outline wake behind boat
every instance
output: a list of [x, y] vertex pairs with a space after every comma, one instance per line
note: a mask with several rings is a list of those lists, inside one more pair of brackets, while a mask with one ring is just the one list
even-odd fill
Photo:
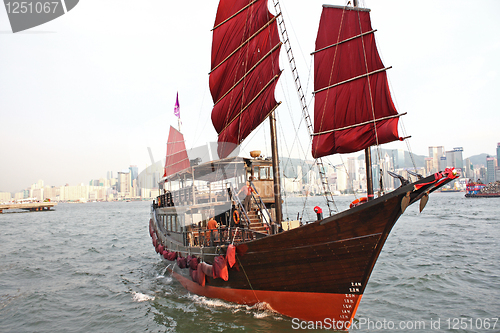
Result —
[[[324, 6], [314, 52], [315, 94], [314, 127], [309, 115], [294, 62], [279, 4], [275, 1], [276, 16], [270, 13], [265, 0], [220, 0], [213, 31], [212, 68], [210, 75], [210, 88], [214, 103], [212, 121], [218, 133], [217, 158], [205, 163], [189, 159], [182, 134], [174, 128], [170, 128], [164, 177], [159, 185], [163, 192], [152, 204], [149, 229], [156, 251], [169, 262], [176, 262], [169, 270], [189, 292], [242, 304], [266, 303], [270, 308], [284, 315], [306, 321], [323, 321], [328, 318], [335, 329], [349, 329], [377, 259], [393, 226], [409, 205], [420, 200], [420, 211], [424, 208], [430, 194], [458, 176], [452, 168], [425, 178], [413, 172], [414, 180], [398, 176], [402, 185], [391, 193], [375, 195], [373, 191], [371, 147], [401, 139], [398, 132], [399, 116], [392, 101], [387, 82], [386, 70], [378, 54], [368, 9], [346, 6]], [[274, 97], [274, 90], [280, 75], [279, 54], [282, 44], [287, 52], [306, 122], [312, 137], [312, 155], [316, 159], [327, 199], [330, 216], [323, 218], [318, 210], [318, 220], [301, 225], [299, 221], [282, 222], [281, 191], [275, 113], [279, 104]], [[338, 153], [348, 153], [365, 150], [367, 177], [367, 197], [346, 211], [332, 214], [332, 199], [320, 157]], [[258, 152], [253, 152], [251, 158], [236, 157], [233, 150], [268, 117], [270, 125], [272, 156], [266, 159]], [[280, 41], [278, 25], [282, 36]]]

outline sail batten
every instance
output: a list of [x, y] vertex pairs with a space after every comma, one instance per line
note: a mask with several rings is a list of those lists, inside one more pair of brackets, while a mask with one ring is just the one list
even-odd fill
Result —
[[275, 17], [272, 19], [258, 31], [251, 36], [245, 41], [229, 55], [212, 69], [209, 73], [210, 74], [223, 64], [229, 59], [230, 59], [232, 55], [233, 55], [243, 47], [247, 44], [260, 33], [276, 20], [276, 17]]
[[276, 80], [279, 78], [279, 75], [275, 75], [266, 85], [247, 105], [243, 107], [239, 113], [230, 121], [228, 123], [222, 130], [222, 131], [226, 129], [227, 127], [231, 125], [231, 123], [235, 121], [247, 108], [251, 106], [251, 104], [255, 102], [261, 94], [263, 94], [269, 85], [270, 85]]
[[347, 39], [330, 45], [317, 50], [311, 53], [311, 55], [323, 51], [327, 49], [341, 44], [366, 35], [369, 34], [373, 33], [377, 31], [376, 29], [369, 31]]
[[274, 95], [275, 87], [280, 74], [279, 63], [280, 42], [277, 27], [276, 17], [271, 14], [267, 7], [267, 0], [220, 0], [213, 32], [212, 55], [210, 78], [210, 88], [214, 105], [212, 112], [212, 122], [218, 134], [219, 150], [219, 157], [224, 158], [230, 153], [226, 147], [236, 147], [267, 117], [269, 113], [277, 104]]
[[312, 153], [314, 158], [340, 153], [350, 153], [359, 151], [374, 145], [386, 143], [399, 139], [398, 126], [399, 115], [394, 105], [389, 89], [386, 70], [390, 68], [384, 66], [378, 53], [368, 10], [349, 7], [323, 6], [314, 55], [314, 89], [315, 101], [314, 128]]
[[407, 114], [406, 111], [405, 113], [389, 116], [372, 120], [357, 124], [344, 127], [330, 130], [317, 133], [313, 133], [312, 136], [320, 135], [329, 133], [337, 131], [341, 131], [347, 129], [353, 128], [359, 126], [367, 125], [367, 124], [379, 122], [385, 120], [402, 116]]
[[215, 30], [216, 29], [224, 24], [242, 12], [250, 6], [260, 0], [254, 0], [229, 17], [227, 18], [223, 21], [217, 24], [213, 27], [211, 31]]
[[356, 76], [348, 79], [320, 89], [321, 90], [314, 91], [313, 94], [315, 94], [328, 89], [333, 88], [337, 86], [351, 82], [355, 80], [368, 77], [368, 76], [376, 74], [387, 70], [392, 68], [392, 66], [391, 66], [373, 71], [372, 72]]
[[258, 65], [268, 57], [282, 45], [282, 43], [280, 43], [277, 45], [271, 50], [261, 59], [260, 59], [258, 63], [254, 65], [251, 69], [246, 72], [243, 77], [240, 78], [239, 81], [234, 84], [218, 101], [214, 103], [214, 107], [217, 104], [239, 84], [251, 73], [256, 69]]

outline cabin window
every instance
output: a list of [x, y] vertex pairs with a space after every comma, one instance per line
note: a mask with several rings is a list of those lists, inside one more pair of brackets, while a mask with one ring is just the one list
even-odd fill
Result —
[[262, 179], [266, 179], [270, 178], [268, 176], [268, 168], [262, 168], [262, 167], [258, 170], [260, 171], [259, 178]]
[[260, 178], [260, 168], [256, 166], [254, 167], [253, 168], [253, 175], [252, 175], [254, 180], [259, 180]]
[[169, 214], [167, 217], [167, 229], [168, 231], [172, 231], [171, 217]]
[[184, 216], [185, 215], [179, 215], [177, 216], [180, 226], [180, 232], [181, 232], [185, 231], [183, 230], [185, 225]]
[[262, 167], [254, 167], [254, 175], [256, 179], [261, 180], [268, 180], [273, 179], [273, 176], [270, 167], [266, 167], [260, 166]]

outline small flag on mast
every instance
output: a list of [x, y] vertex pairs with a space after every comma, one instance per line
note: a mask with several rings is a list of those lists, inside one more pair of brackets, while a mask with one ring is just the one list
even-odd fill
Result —
[[180, 107], [178, 97], [178, 93], [177, 91], [176, 101], [174, 109], [174, 115], [178, 117], [180, 120]]

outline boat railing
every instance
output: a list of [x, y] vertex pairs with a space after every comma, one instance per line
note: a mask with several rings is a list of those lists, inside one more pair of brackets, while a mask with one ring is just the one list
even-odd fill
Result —
[[250, 227], [250, 220], [244, 207], [244, 206], [238, 196], [233, 187], [232, 183], [228, 183], [228, 189], [227, 187], [228, 193], [231, 199], [236, 205], [238, 210], [241, 212], [247, 226], [248, 227]]
[[185, 232], [186, 236], [184, 238], [186, 242], [185, 246], [198, 247], [209, 247], [233, 244], [233, 243], [237, 244], [241, 242], [244, 242], [262, 238], [267, 236], [267, 234], [255, 231], [248, 228], [235, 227], [231, 226], [219, 226], [218, 228], [212, 229], [197, 227], [189, 231]]
[[212, 184], [209, 186], [202, 184], [191, 185], [170, 191], [165, 191], [165, 193], [158, 196], [157, 199], [158, 207], [172, 207], [182, 205], [191, 205], [222, 201], [228, 201], [229, 199], [227, 195], [227, 183], [221, 183], [219, 184]]
[[255, 196], [252, 192], [252, 197], [258, 208], [260, 212], [260, 215], [262, 219], [266, 224], [270, 231], [271, 230], [271, 224], [274, 224], [274, 222], [271, 215], [263, 201], [256, 188], [252, 181], [250, 181], [250, 183], [257, 196]]
[[157, 197], [157, 201], [155, 203], [155, 208], [169, 207], [174, 206], [174, 200], [171, 192], [170, 191], [166, 191], [165, 193], [160, 195]]

